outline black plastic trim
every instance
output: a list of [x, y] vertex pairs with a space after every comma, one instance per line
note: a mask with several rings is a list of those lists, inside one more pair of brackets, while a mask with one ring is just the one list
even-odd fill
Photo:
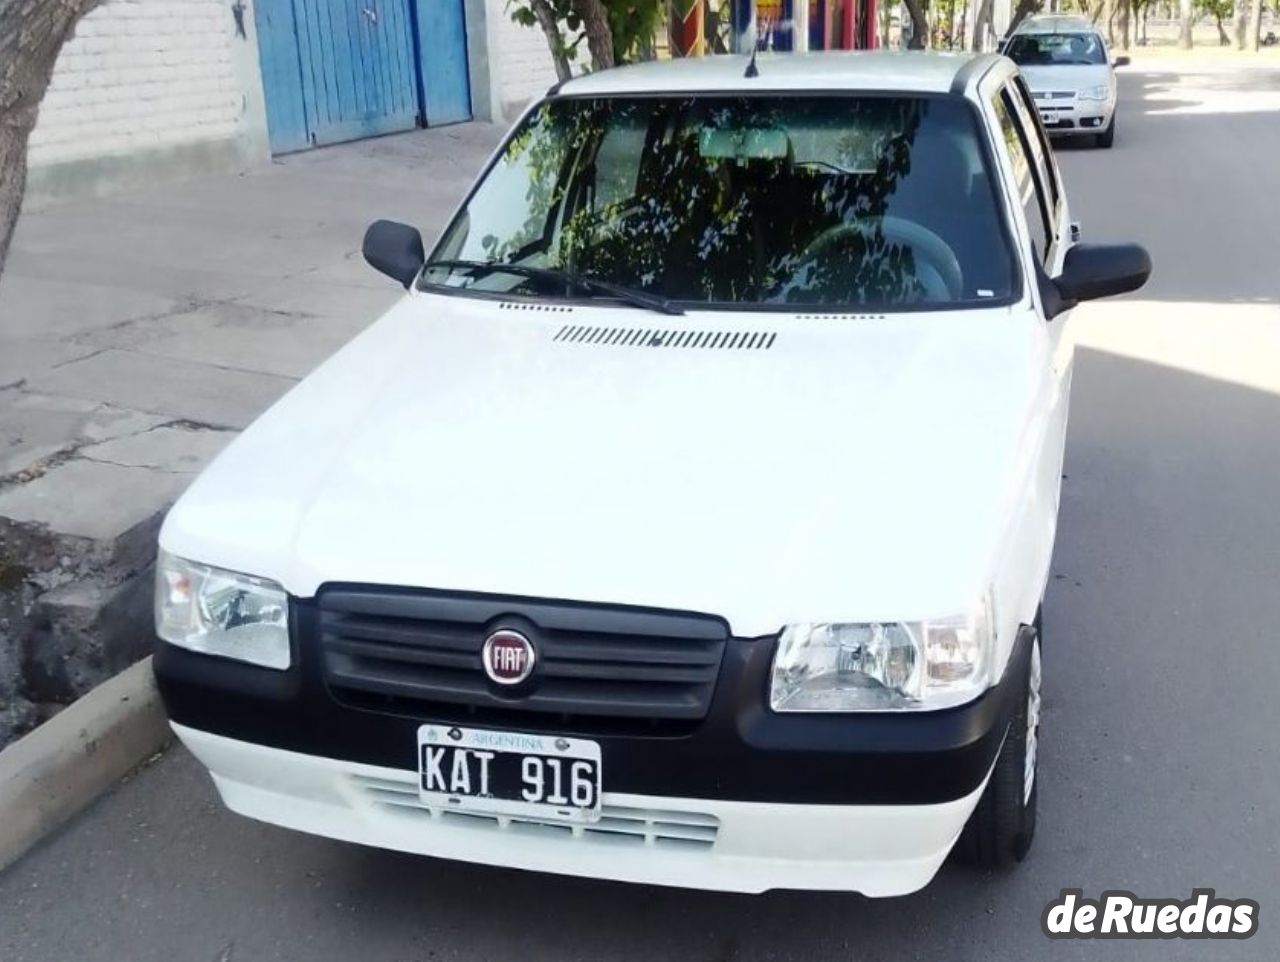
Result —
[[[323, 587], [314, 600], [292, 602], [292, 618], [304, 647], [319, 651], [327, 687], [335, 700], [348, 706], [405, 715], [422, 714], [467, 725], [546, 729], [557, 724], [595, 730], [652, 730], [652, 722], [692, 724], [704, 719], [709, 709], [730, 629], [722, 617], [633, 607], [372, 586], [340, 585]], [[534, 652], [531, 674], [517, 685], [503, 686], [490, 680], [483, 669], [482, 650], [487, 636], [500, 629], [516, 630], [526, 638]]]
[[[545, 720], [535, 729], [595, 739], [602, 745], [605, 790], [646, 795], [786, 803], [837, 804], [932, 804], [958, 799], [976, 790], [991, 768], [1007, 730], [1020, 673], [1025, 671], [1033, 628], [1022, 629], [1002, 680], [973, 702], [945, 711], [849, 714], [777, 714], [767, 707], [767, 690], [776, 638], [729, 639], [708, 716], [689, 728], [652, 727], [620, 731], [610, 726], [561, 726]], [[282, 673], [216, 658], [160, 643], [153, 666], [160, 692], [171, 718], [178, 724], [240, 740], [308, 754], [405, 770], [414, 770], [417, 727], [426, 722], [458, 722], [456, 714], [447, 717], [343, 706], [326, 689], [319, 652], [302, 643], [293, 667]], [[497, 727], [533, 728], [522, 721]], [[305, 639], [308, 625], [294, 635]]]

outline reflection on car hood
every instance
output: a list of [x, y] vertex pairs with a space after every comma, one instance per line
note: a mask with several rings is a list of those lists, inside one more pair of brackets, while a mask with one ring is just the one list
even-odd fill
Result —
[[1033, 92], [1044, 91], [1077, 91], [1105, 84], [1111, 84], [1112, 80], [1111, 68], [1106, 64], [1076, 65], [1028, 66], [1019, 68], [1028, 85]]
[[[681, 319], [616, 307], [558, 307], [419, 294], [406, 298], [283, 399], [222, 453], [172, 510], [160, 540], [176, 554], [278, 580], [301, 597], [332, 581], [406, 585], [666, 607], [722, 614], [741, 635], [769, 634], [790, 620], [928, 617], [967, 607], [985, 587], [997, 542], [1034, 448], [1042, 345], [1011, 308], [890, 315], [810, 315], [692, 312]], [[680, 339], [672, 328], [724, 336]]]

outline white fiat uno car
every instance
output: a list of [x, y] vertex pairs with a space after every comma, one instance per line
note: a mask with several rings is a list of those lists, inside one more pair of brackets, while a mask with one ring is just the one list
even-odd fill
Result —
[[711, 58], [627, 67], [573, 79], [531, 108], [499, 149], [428, 258], [416, 229], [380, 220], [365, 235], [365, 258], [407, 288], [402, 300], [292, 391], [223, 452], [173, 508], [160, 534], [155, 672], [175, 729], [236, 813], [319, 835], [432, 856], [582, 876], [722, 890], [829, 889], [889, 897], [924, 887], [954, 847], [983, 866], [1021, 860], [1034, 834], [1041, 675], [1039, 615], [1053, 548], [1072, 364], [1065, 314], [1078, 301], [1137, 289], [1151, 268], [1141, 247], [1073, 244], [1066, 196], [1029, 93], [1007, 58], [873, 53]]

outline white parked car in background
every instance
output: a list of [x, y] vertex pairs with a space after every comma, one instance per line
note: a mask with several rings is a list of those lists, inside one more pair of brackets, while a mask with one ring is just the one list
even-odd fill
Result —
[[1002, 52], [1017, 64], [1031, 91], [1045, 128], [1054, 136], [1091, 136], [1099, 147], [1110, 148], [1115, 141], [1117, 86], [1114, 67], [1128, 64], [1128, 57], [1121, 57], [1112, 62], [1103, 36], [1088, 18], [1054, 15], [1028, 17], [1003, 43]]
[[722, 890], [829, 889], [898, 896], [926, 885], [955, 845], [982, 866], [1021, 860], [1035, 831], [1041, 678], [1040, 612], [1053, 548], [1072, 368], [1066, 313], [1078, 301], [1139, 288], [1151, 266], [1140, 246], [1075, 244], [1064, 189], [1030, 95], [1007, 58], [877, 54], [697, 58], [598, 72], [561, 85], [518, 122], [428, 257], [416, 228], [379, 220], [365, 235], [365, 258], [407, 288], [403, 299], [266, 413], [216, 459], [171, 510], [160, 534], [155, 675], [178, 736], [209, 769], [226, 805], [247, 816], [332, 838], [454, 859], [592, 877]]

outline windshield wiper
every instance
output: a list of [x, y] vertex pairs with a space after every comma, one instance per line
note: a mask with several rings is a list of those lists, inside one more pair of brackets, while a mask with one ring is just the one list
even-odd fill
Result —
[[574, 274], [559, 270], [515, 264], [469, 260], [453, 260], [447, 259], [427, 262], [424, 269], [466, 270], [485, 273], [503, 273], [565, 285], [570, 289], [592, 291], [612, 297], [634, 306], [670, 315], [684, 315], [684, 310], [663, 296], [633, 289], [586, 275]]

